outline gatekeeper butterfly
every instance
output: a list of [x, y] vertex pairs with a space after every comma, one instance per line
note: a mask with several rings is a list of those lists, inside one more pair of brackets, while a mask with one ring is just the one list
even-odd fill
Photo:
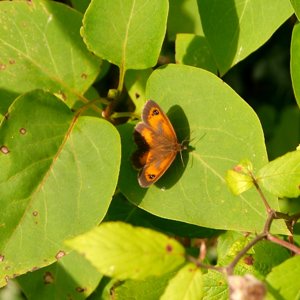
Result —
[[148, 100], [144, 106], [141, 118], [143, 121], [137, 124], [134, 131], [134, 140], [138, 147], [138, 149], [133, 153], [132, 160], [134, 165], [137, 169], [141, 169], [138, 175], [138, 182], [141, 187], [146, 188], [157, 181], [166, 171], [170, 167], [178, 152], [188, 148], [182, 143], [178, 143], [177, 137], [173, 127], [169, 119], [159, 106], [158, 104], [151, 100]]

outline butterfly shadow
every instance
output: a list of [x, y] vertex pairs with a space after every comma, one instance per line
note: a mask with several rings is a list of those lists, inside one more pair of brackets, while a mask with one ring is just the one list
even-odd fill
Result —
[[174, 161], [166, 172], [155, 184], [158, 187], [162, 189], [169, 189], [179, 181], [185, 170], [189, 160], [189, 152], [195, 149], [189, 145], [190, 139], [190, 128], [188, 120], [182, 108], [178, 105], [174, 105], [168, 110], [167, 115], [173, 126], [177, 136], [178, 142], [182, 144], [183, 150], [177, 154]]

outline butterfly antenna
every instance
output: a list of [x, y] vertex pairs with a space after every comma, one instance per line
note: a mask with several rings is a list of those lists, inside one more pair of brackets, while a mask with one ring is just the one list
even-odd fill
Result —
[[183, 167], [184, 169], [185, 167], [184, 160], [183, 159], [182, 150], [180, 150], [180, 156]]
[[[195, 143], [195, 145], [203, 138], [205, 137], [206, 133], [206, 131]], [[193, 139], [192, 138], [192, 140], [193, 140]]]

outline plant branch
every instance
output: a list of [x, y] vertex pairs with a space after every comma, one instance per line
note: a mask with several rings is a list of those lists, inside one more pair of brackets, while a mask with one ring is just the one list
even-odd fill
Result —
[[232, 275], [235, 267], [240, 260], [255, 244], [259, 241], [265, 238], [266, 238], [267, 234], [264, 232], [258, 235], [251, 241], [239, 252], [231, 263], [225, 268], [226, 270], [227, 275]]
[[294, 225], [300, 217], [300, 212], [295, 214], [291, 216], [288, 214], [279, 212], [272, 209], [262, 191], [260, 187], [253, 174], [249, 172], [252, 178], [254, 185], [260, 196], [265, 206], [267, 214], [267, 218], [262, 232], [253, 239], [240, 251], [237, 254], [233, 260], [230, 264], [224, 267], [219, 267], [202, 264], [200, 260], [189, 256], [188, 260], [196, 264], [197, 266], [208, 269], [212, 269], [226, 274], [228, 276], [233, 275], [234, 269], [235, 267], [245, 254], [256, 244], [261, 240], [266, 239], [274, 243], [282, 246], [299, 255], [300, 253], [300, 248], [291, 243], [274, 236], [270, 232], [271, 226], [274, 219], [281, 219], [285, 220], [288, 227], [291, 233]]
[[250, 174], [250, 175], [253, 181], [254, 185], [260, 196], [263, 201], [264, 204], [266, 208], [268, 215], [272, 210], [272, 209], [269, 204], [260, 187], [255, 177], [251, 171]]
[[270, 234], [268, 234], [267, 237], [268, 240], [272, 242], [282, 246], [299, 255], [300, 253], [300, 248], [296, 246], [295, 245], [288, 242], [280, 239]]

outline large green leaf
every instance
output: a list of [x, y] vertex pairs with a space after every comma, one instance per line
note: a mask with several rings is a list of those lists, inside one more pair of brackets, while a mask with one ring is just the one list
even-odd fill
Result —
[[280, 299], [284, 300], [299, 299], [300, 283], [299, 279], [300, 275], [300, 256], [298, 255], [286, 261], [280, 265], [274, 268], [271, 273], [267, 276], [266, 280], [269, 286], [268, 291], [273, 297], [267, 299]]
[[220, 0], [197, 0], [200, 14], [203, 31], [207, 40], [221, 75], [225, 73], [233, 66], [246, 57], [265, 43], [285, 20], [292, 15], [293, 9], [289, 0], [256, 0], [252, 1], [244, 0], [218, 1]]
[[126, 72], [125, 81], [125, 86], [127, 90], [130, 97], [135, 105], [135, 113], [140, 115], [146, 99], [145, 98], [145, 94], [146, 84], [149, 77], [152, 72], [152, 69], [145, 69], [143, 70], [129, 70]]
[[299, 82], [300, 70], [300, 24], [296, 24], [294, 27], [292, 36], [291, 49], [291, 77], [293, 85], [294, 92], [299, 108], [300, 106], [300, 86]]
[[93, 0], [87, 10], [83, 22], [82, 34], [89, 49], [99, 56], [117, 65], [125, 70], [130, 69], [144, 69], [154, 66], [157, 62], [165, 34], [166, 28], [168, 9], [168, 0], [153, 0], [149, 1], [139, 0], [121, 0], [115, 1], [97, 0]]
[[197, 0], [186, 0], [182, 1], [174, 0], [169, 0], [170, 6], [169, 10], [167, 31], [168, 33], [168, 39], [173, 41], [176, 39], [176, 35], [182, 33], [190, 33], [199, 35], [203, 36], [203, 32], [200, 18], [197, 4]]
[[[190, 143], [190, 151], [183, 151], [184, 167], [180, 160], [179, 155], [165, 175], [154, 185], [147, 189], [140, 188], [137, 181], [137, 173], [133, 168], [130, 162], [130, 156], [134, 149], [132, 134], [134, 126], [128, 125], [120, 128], [123, 148], [123, 157], [119, 182], [120, 189], [130, 201], [142, 208], [158, 216], [216, 229], [230, 229], [242, 231], [261, 231], [266, 218], [265, 208], [256, 190], [250, 190], [239, 196], [232, 196], [225, 182], [226, 172], [243, 159], [247, 158], [251, 160], [255, 171], [267, 163], [267, 157], [262, 129], [257, 117], [251, 108], [228, 86], [216, 76], [206, 71], [186, 66], [170, 65], [153, 72], [148, 81], [146, 93], [150, 99], [157, 101], [169, 116], [176, 130], [179, 141], [186, 139], [192, 139]], [[278, 210], [278, 204], [275, 198], [268, 195], [268, 199], [274, 208]], [[274, 226], [274, 231], [282, 231], [283, 226]]]
[[167, 236], [149, 229], [140, 227], [134, 227], [128, 224], [120, 222], [106, 222], [86, 233], [67, 241], [67, 245], [71, 247], [80, 253], [92, 263], [102, 274], [119, 279], [142, 279], [154, 275], [158, 276], [171, 271], [183, 264], [185, 257], [185, 251], [182, 245], [174, 239], [172, 239]]
[[214, 230], [209, 228], [205, 228], [190, 224], [167, 219], [163, 218], [160, 218], [149, 213], [144, 210], [137, 207], [126, 199], [120, 192], [119, 194], [115, 195], [111, 203], [108, 211], [105, 217], [104, 221], [123, 221], [131, 224], [135, 226], [140, 226], [156, 230], [165, 233], [170, 236], [182, 237], [187, 238], [210, 238], [214, 236], [218, 236], [222, 231]]
[[149, 300], [160, 299], [160, 297], [163, 293], [169, 281], [169, 280], [177, 273], [173, 271], [162, 275], [158, 277], [156, 276], [150, 277], [146, 279], [142, 280], [127, 280], [122, 284], [115, 287], [114, 290], [117, 299], [132, 300], [130, 299], [141, 300]]
[[260, 184], [271, 193], [279, 197], [284, 198], [282, 197], [295, 198], [300, 195], [300, 150], [296, 151], [290, 152], [283, 156], [276, 159], [272, 161], [259, 170], [257, 175]]
[[92, 83], [96, 77], [99, 70], [100, 60], [88, 52], [79, 34], [82, 16], [77, 12], [66, 6], [52, 1], [0, 1], [0, 51], [1, 55], [0, 64], [0, 96], [3, 89], [16, 93], [22, 93], [38, 88], [46, 89], [58, 94], [62, 98], [72, 105], [73, 100], [80, 98]]
[[212, 72], [216, 74], [217, 72], [217, 67], [211, 52], [209, 46], [205, 37], [192, 34], [178, 34], [176, 40], [176, 62], [201, 68], [205, 69]]
[[19, 97], [11, 106], [7, 116], [3, 121], [0, 128], [0, 207], [0, 253], [2, 260], [0, 267], [0, 284], [4, 285], [5, 279], [17, 274], [22, 274], [34, 268], [47, 265], [66, 253], [62, 241], [68, 237], [76, 235], [89, 229], [100, 221], [105, 215], [115, 188], [118, 175], [120, 159], [120, 143], [118, 133], [111, 124], [98, 118], [86, 117], [77, 118], [64, 103], [52, 95], [41, 91], [34, 91]]
[[298, 21], [300, 18], [300, 2], [297, 0], [290, 0], [292, 5], [293, 5], [293, 7], [295, 11], [296, 17], [297, 15]]
[[266, 128], [267, 126], [272, 130], [269, 134], [265, 132], [265, 136], [269, 136], [267, 142], [268, 156], [270, 160], [274, 159], [286, 153], [295, 149], [299, 145], [300, 127], [300, 111], [298, 106], [294, 105], [281, 109], [279, 114], [274, 116], [274, 123], [262, 127]]
[[17, 280], [26, 296], [29, 299], [86, 299], [86, 297], [92, 293], [97, 286], [102, 276], [89, 262], [76, 252], [72, 252], [57, 262], [49, 266], [24, 275], [17, 278]]

